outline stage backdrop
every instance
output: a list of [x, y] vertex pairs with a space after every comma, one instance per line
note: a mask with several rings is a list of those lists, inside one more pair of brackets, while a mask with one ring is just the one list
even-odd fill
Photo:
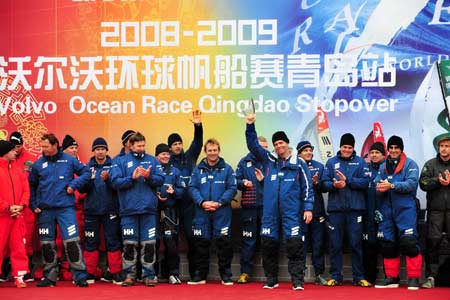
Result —
[[[192, 140], [193, 128], [189, 120], [194, 109], [203, 111], [204, 138], [215, 137], [222, 142], [222, 155], [233, 165], [247, 152], [244, 135], [245, 124], [242, 114], [251, 109], [249, 99], [254, 99], [257, 116], [257, 132], [269, 138], [275, 130], [286, 130], [294, 147], [301, 139], [308, 139], [318, 146], [316, 118], [319, 105], [327, 115], [330, 134], [325, 141], [337, 151], [340, 135], [351, 131], [357, 139], [356, 149], [359, 153], [375, 122], [380, 122], [386, 138], [393, 134], [402, 136], [405, 141], [405, 152], [421, 164], [436, 154], [432, 144], [436, 136], [450, 130], [436, 62], [449, 58], [450, 0], [279, 0], [147, 0], [3, 0], [1, 5], [0, 52], [0, 139], [17, 130], [23, 133], [28, 148], [39, 153], [39, 136], [46, 131], [55, 132], [60, 139], [69, 134], [79, 141], [82, 160], [88, 160], [92, 140], [98, 136], [106, 137], [113, 155], [120, 151], [120, 135], [127, 129], [139, 130], [147, 136], [149, 153], [173, 131], [182, 135], [186, 146]], [[315, 148], [316, 159], [320, 159], [319, 147]]]

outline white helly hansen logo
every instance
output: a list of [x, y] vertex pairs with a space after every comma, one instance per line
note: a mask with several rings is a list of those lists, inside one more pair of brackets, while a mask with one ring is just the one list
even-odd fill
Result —
[[377, 234], [377, 238], [384, 238], [384, 233], [382, 232], [378, 232]]
[[133, 161], [129, 161], [127, 164], [127, 168], [129, 168], [133, 167]]
[[42, 169], [44, 169], [48, 167], [48, 162], [44, 162], [42, 165]]
[[200, 229], [193, 229], [193, 235], [196, 236], [201, 236], [202, 234], [202, 230]]
[[265, 235], [270, 235], [270, 231], [271, 232], [270, 228], [263, 228], [262, 230], [262, 234]]
[[134, 229], [124, 229], [123, 231], [123, 235], [134, 235]]
[[412, 228], [408, 228], [410, 229], [406, 229], [404, 232], [405, 235], [412, 235], [414, 233], [414, 229]]
[[368, 239], [368, 234], [363, 234], [363, 240], [367, 241]]
[[69, 226], [67, 229], [69, 237], [70, 236], [71, 236], [77, 233], [76, 228], [76, 226], [74, 225]]
[[275, 181], [277, 179], [277, 175], [276, 174], [272, 174], [274, 175], [271, 175], [271, 181]]
[[357, 219], [357, 223], [361, 223], [362, 221], [362, 216], [358, 216]]
[[221, 228], [221, 235], [226, 235], [224, 236], [228, 235], [228, 232], [229, 228], [227, 227], [223, 227], [225, 228]]
[[95, 237], [95, 232], [91, 231], [85, 231], [85, 236], [88, 237]]
[[39, 235], [45, 235], [47, 234], [48, 236], [49, 232], [49, 229], [47, 228], [39, 228]]
[[206, 177], [202, 177], [204, 178], [201, 178], [201, 184], [205, 184], [206, 182]]
[[248, 231], [243, 231], [242, 234], [243, 237], [250, 237], [251, 239], [252, 235], [252, 232]]
[[151, 238], [155, 237], [156, 232], [156, 228], [150, 228], [148, 231], [148, 237]]
[[299, 234], [299, 226], [294, 226], [296, 227], [291, 228], [291, 236], [298, 236]]

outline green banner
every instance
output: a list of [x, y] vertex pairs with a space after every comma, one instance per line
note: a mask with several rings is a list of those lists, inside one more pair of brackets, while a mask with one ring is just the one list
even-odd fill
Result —
[[441, 61], [438, 65], [439, 66], [440, 78], [444, 94], [445, 97], [448, 97], [450, 94], [450, 60], [443, 60], [445, 61]]

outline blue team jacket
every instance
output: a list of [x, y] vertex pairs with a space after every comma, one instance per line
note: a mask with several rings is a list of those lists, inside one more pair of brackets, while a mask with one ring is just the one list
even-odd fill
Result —
[[[118, 191], [118, 195], [120, 207], [120, 215], [124, 216], [148, 213], [157, 213], [158, 199], [156, 195], [156, 191], [164, 182], [164, 174], [161, 166], [154, 156], [149, 155], [145, 153], [140, 154], [131, 151], [127, 155], [121, 156], [120, 159], [115, 160], [110, 175], [113, 188]], [[151, 173], [149, 179], [140, 177], [136, 180], [132, 179], [132, 175], [134, 171], [139, 165], [146, 169], [151, 167]]]
[[119, 209], [119, 205], [116, 191], [112, 189], [110, 176], [106, 182], [101, 177], [101, 173], [106, 170], [111, 176], [112, 161], [111, 157], [107, 156], [104, 165], [99, 165], [93, 156], [90, 160], [88, 166], [91, 172], [96, 171], [96, 176], [94, 179], [90, 179], [86, 185], [79, 191], [83, 193], [87, 193], [87, 197], [84, 203], [84, 210], [85, 214], [90, 215], [118, 214]]
[[[343, 159], [340, 155], [340, 150], [337, 155], [329, 159], [325, 167], [323, 181], [322, 183], [324, 190], [329, 192], [328, 197], [328, 203], [327, 212], [336, 212], [362, 210], [366, 209], [365, 199], [367, 190], [369, 184], [369, 180], [366, 175], [367, 171], [366, 162], [354, 152], [349, 159]], [[340, 170], [346, 177], [346, 187], [342, 189], [336, 189], [333, 185], [333, 178], [340, 179], [336, 174], [336, 170]]]
[[194, 137], [192, 142], [190, 146], [187, 151], [183, 151], [178, 155], [171, 153], [171, 155], [169, 163], [176, 167], [180, 171], [180, 175], [186, 187], [182, 196], [183, 204], [187, 205], [192, 202], [188, 189], [189, 184], [192, 172], [196, 165], [197, 161], [202, 149], [203, 141], [203, 129], [202, 124], [198, 125], [194, 125]]
[[[249, 153], [239, 161], [236, 171], [237, 188], [242, 191], [241, 204], [242, 208], [252, 208], [261, 207], [263, 199], [264, 193], [264, 186], [263, 182], [259, 182], [256, 177], [255, 172], [255, 168], [257, 168], [264, 172], [264, 167], [262, 163], [258, 161], [252, 153]], [[253, 183], [253, 187], [249, 188], [243, 185], [243, 180], [245, 179], [250, 181]]]
[[[42, 155], [33, 165], [29, 176], [30, 190], [30, 207], [33, 211], [36, 208], [44, 209], [49, 208], [55, 208], [74, 207], [75, 203], [75, 194], [67, 194], [67, 187], [69, 186], [73, 189], [79, 189], [89, 181], [90, 172], [88, 168], [77, 159], [59, 150], [54, 156], [49, 157]], [[79, 176], [76, 179], [75, 174]]]
[[258, 160], [263, 162], [265, 167], [264, 191], [263, 210], [263, 219], [277, 216], [280, 212], [289, 218], [297, 220], [295, 223], [300, 219], [300, 213], [301, 209], [313, 211], [314, 198], [310, 173], [306, 164], [303, 159], [297, 157], [297, 153], [293, 149], [290, 159], [286, 160], [277, 157], [259, 145], [258, 142], [254, 124], [247, 124], [246, 135], [247, 146], [251, 153], [253, 153]]
[[319, 182], [317, 185], [313, 185], [314, 197], [314, 201], [313, 216], [316, 217], [321, 217], [325, 216], [325, 209], [324, 200], [322, 192], [322, 182], [323, 178], [324, 166], [323, 164], [315, 160], [310, 160], [312, 161], [306, 161], [306, 165], [307, 165], [310, 172], [312, 178], [317, 171], [318, 174]]
[[412, 159], [405, 157], [407, 156], [403, 153], [397, 170], [393, 174], [389, 174], [386, 169], [386, 161], [380, 166], [380, 170], [376, 179], [376, 182], [386, 179], [391, 183], [394, 184], [394, 188], [383, 193], [377, 193], [381, 205], [384, 201], [390, 201], [394, 207], [398, 205], [400, 207], [415, 207], [416, 203], [415, 199], [419, 181], [419, 174], [420, 174], [418, 166]]
[[213, 166], [208, 165], [205, 157], [193, 171], [189, 187], [189, 191], [193, 200], [197, 205], [201, 206], [202, 202], [207, 201], [213, 201], [221, 203], [222, 206], [229, 205], [236, 194], [237, 188], [235, 176], [232, 167], [225, 162], [223, 158], [219, 158], [219, 162]]
[[[161, 198], [167, 198], [167, 201], [160, 201], [159, 204], [160, 208], [173, 207], [177, 206], [177, 201], [181, 199], [185, 188], [185, 185], [180, 176], [180, 172], [177, 168], [170, 164], [163, 164], [162, 169], [165, 175], [164, 178], [164, 184], [160, 187], [158, 187], [157, 192], [159, 192]], [[167, 194], [167, 186], [171, 185], [175, 192], [175, 194]]]

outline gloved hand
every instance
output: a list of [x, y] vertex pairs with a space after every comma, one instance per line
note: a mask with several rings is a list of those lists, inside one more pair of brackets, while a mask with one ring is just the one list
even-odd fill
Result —
[[375, 210], [375, 216], [374, 218], [377, 223], [381, 223], [383, 221], [383, 217], [382, 213], [378, 210]]

